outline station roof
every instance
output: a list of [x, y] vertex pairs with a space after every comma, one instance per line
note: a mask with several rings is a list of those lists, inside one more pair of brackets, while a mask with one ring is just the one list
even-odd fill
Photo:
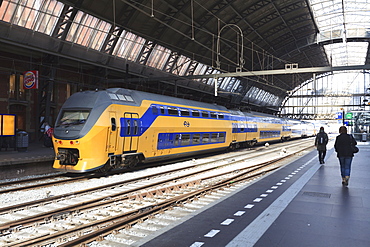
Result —
[[[219, 0], [210, 1], [206, 0], [163, 0], [159, 1], [149, 0], [129, 1], [93, 0], [73, 1], [61, 1], [76, 5], [93, 15], [121, 25], [126, 29], [130, 31], [205, 64], [219, 67], [222, 72], [234, 72], [240, 67], [241, 39], [243, 39], [243, 49], [242, 62], [244, 71], [276, 69], [282, 69], [287, 64], [296, 64], [300, 67], [311, 67], [330, 66], [323, 46], [317, 43], [316, 37], [319, 31], [308, 0], [279, 0], [275, 1], [265, 0], [237, 0], [233, 1]], [[249, 80], [249, 86], [255, 84], [267, 91], [273, 91], [281, 96], [285, 94], [284, 90], [288, 91], [293, 89], [302, 82], [310, 78], [313, 74], [302, 74], [292, 79], [291, 75], [282, 75], [269, 78], [254, 78]], [[274, 84], [283, 90], [276, 92], [276, 87], [269, 88], [269, 84]], [[216, 50], [219, 41], [218, 65]]]
[[[335, 61], [348, 60], [348, 56], [364, 49], [363, 64], [369, 64], [368, 40], [370, 36], [370, 18], [364, 21], [363, 17], [370, 16], [367, 1], [315, 0], [169, 0], [58, 0], [64, 4], [62, 12], [56, 7], [51, 7], [51, 0], [21, 2], [3, 1], [1, 8], [10, 2], [15, 6], [24, 6], [24, 13], [37, 10], [34, 20], [25, 22], [24, 27], [29, 28], [31, 32], [23, 35], [23, 30], [16, 32], [17, 28], [11, 25], [20, 25], [21, 20], [17, 21], [17, 7], [13, 8], [14, 14], [9, 20], [11, 26], [0, 24], [0, 41], [5, 44], [2, 49], [7, 52], [20, 53], [17, 49], [23, 48], [22, 52], [27, 53], [27, 46], [37, 47], [31, 55], [33, 61], [38, 58], [37, 52], [58, 57], [57, 63], [61, 64], [68, 59], [73, 60], [69, 67], [83, 62], [93, 70], [97, 70], [103, 73], [113, 63], [105, 55], [118, 56], [111, 51], [119, 46], [123, 46], [131, 33], [135, 35], [135, 39], [143, 38], [141, 48], [137, 65], [145, 67], [149, 66], [145, 59], [156, 54], [153, 50], [158, 46], [169, 53], [167, 63], [177, 63], [171, 60], [183, 56], [211, 68], [199, 71], [205, 74], [213, 74], [240, 71], [261, 71], [283, 69], [289, 67], [310, 68], [343, 65]], [[237, 105], [245, 102], [259, 106], [273, 107], [276, 112], [288, 93], [312, 78], [312, 73], [296, 73], [241, 77], [223, 81], [219, 88], [229, 94], [231, 104]], [[212, 94], [212, 83], [202, 86], [199, 80], [181, 84], [187, 95], [193, 89], [195, 99]], [[133, 74], [138, 77], [148, 78], [147, 69], [133, 69]], [[38, 15], [49, 15], [56, 19], [55, 24], [43, 22]], [[43, 26], [47, 27], [41, 33], [49, 35], [52, 39], [41, 42], [45, 37], [36, 35]], [[85, 46], [83, 52], [76, 52], [74, 44]], [[152, 70], [149, 75], [163, 79], [163, 75]], [[196, 70], [189, 65], [185, 75], [191, 75]], [[353, 51], [348, 44], [355, 42], [359, 44]], [[95, 23], [101, 20], [109, 24], [104, 27]], [[135, 51], [126, 49], [124, 59]], [[122, 64], [112, 69], [122, 72]], [[219, 97], [218, 101], [228, 107], [223, 98]], [[73, 16], [72, 11], [87, 13]], [[263, 100], [259, 100], [261, 93], [259, 89], [263, 90]], [[116, 73], [114, 78], [119, 78], [122, 74]], [[106, 38], [97, 41], [99, 35]], [[47, 57], [39, 59], [44, 63]], [[173, 68], [164, 72], [173, 72]], [[122, 32], [127, 35], [122, 39]], [[192, 63], [185, 59], [185, 63]], [[5, 11], [10, 12], [11, 7]], [[360, 8], [361, 14], [357, 15]], [[85, 38], [90, 35], [90, 40]]]

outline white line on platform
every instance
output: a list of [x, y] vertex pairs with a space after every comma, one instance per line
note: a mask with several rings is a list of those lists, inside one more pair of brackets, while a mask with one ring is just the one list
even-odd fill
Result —
[[[294, 183], [278, 198], [266, 209], [250, 224], [229, 243], [226, 247], [251, 247], [255, 244], [271, 225], [278, 217], [288, 205], [321, 166], [320, 164], [316, 164], [311, 168], [309, 169]], [[303, 165], [303, 167], [309, 163], [318, 158], [315, 156]]]

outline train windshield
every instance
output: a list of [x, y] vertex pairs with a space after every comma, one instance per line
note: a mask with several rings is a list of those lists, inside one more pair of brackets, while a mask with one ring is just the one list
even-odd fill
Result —
[[60, 126], [80, 125], [83, 125], [86, 121], [90, 113], [90, 110], [64, 110], [59, 120], [58, 119], [57, 127]]

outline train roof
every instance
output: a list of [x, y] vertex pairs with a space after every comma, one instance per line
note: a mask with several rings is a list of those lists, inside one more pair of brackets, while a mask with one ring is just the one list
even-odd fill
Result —
[[111, 88], [104, 90], [91, 90], [78, 92], [74, 94], [64, 103], [63, 108], [104, 108], [111, 104], [119, 104], [136, 106], [140, 106], [143, 100], [147, 100], [155, 102], [158, 102], [158, 104], [170, 104], [183, 105], [185, 109], [185, 107], [194, 107], [211, 109], [217, 111], [228, 111], [228, 109], [222, 106], [206, 103], [200, 102], [168, 96], [162, 95], [127, 89], [121, 88]]
[[[115, 103], [120, 102], [124, 104], [131, 103], [136, 105], [140, 105], [143, 100], [157, 101], [158, 102], [164, 103], [181, 105], [193, 107], [206, 108], [215, 110], [220, 111], [229, 111], [226, 107], [218, 105], [201, 102], [190, 100], [173, 97], [164, 95], [161, 95], [145, 92], [133, 90], [120, 88], [112, 88], [105, 90]], [[127, 98], [129, 99], [127, 102]]]
[[[276, 116], [268, 114], [255, 112], [243, 112], [239, 110], [230, 110], [223, 106], [179, 98], [163, 95], [122, 88], [110, 88], [105, 90], [99, 90], [91, 91], [93, 90], [79, 92], [74, 94], [67, 100], [63, 106], [63, 108], [92, 108], [96, 109], [100, 108], [101, 111], [112, 103], [117, 104], [140, 106], [144, 100], [150, 100], [148, 101], [158, 102], [158, 104], [170, 104], [183, 105], [184, 108], [189, 107], [193, 107], [209, 109], [216, 111], [227, 111], [234, 115], [243, 115], [249, 117], [268, 117], [270, 118], [283, 119]], [[295, 119], [283, 118], [286, 120], [295, 121], [299, 122], [300, 121]]]

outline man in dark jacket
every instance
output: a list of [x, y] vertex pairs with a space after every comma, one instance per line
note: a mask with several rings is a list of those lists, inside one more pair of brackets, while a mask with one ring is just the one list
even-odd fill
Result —
[[336, 153], [337, 151], [337, 156], [339, 160], [343, 185], [347, 186], [350, 177], [351, 167], [352, 160], [354, 155], [352, 150], [351, 145], [357, 145], [357, 143], [355, 139], [354, 139], [352, 135], [347, 134], [347, 128], [344, 126], [340, 126], [339, 131], [340, 135], [336, 137], [336, 140], [334, 146]]
[[328, 142], [328, 135], [325, 133], [324, 128], [325, 127], [320, 127], [319, 133], [317, 135], [315, 139], [315, 146], [317, 147], [319, 160], [320, 164], [325, 164], [324, 159], [326, 155], [326, 146]]

